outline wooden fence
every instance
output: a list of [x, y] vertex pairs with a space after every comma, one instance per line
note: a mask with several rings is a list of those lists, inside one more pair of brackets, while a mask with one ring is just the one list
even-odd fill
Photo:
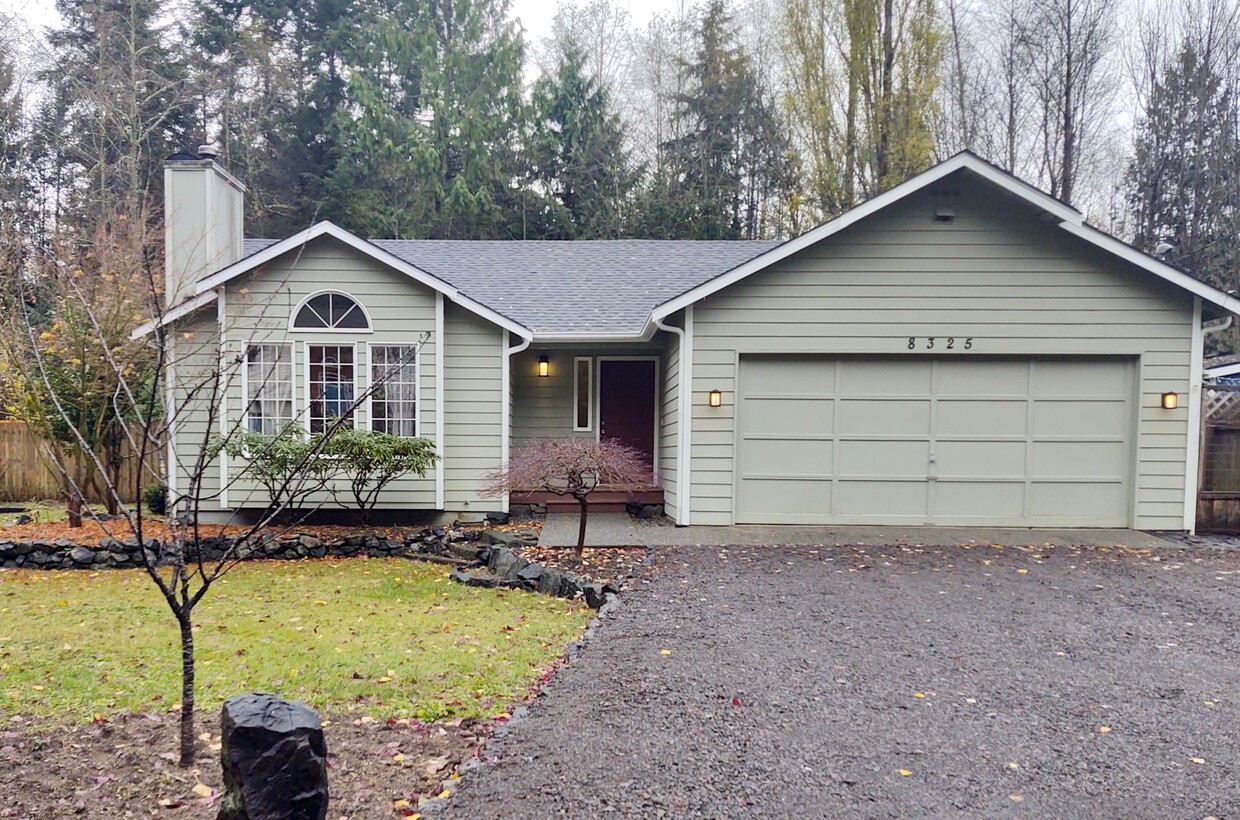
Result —
[[1197, 529], [1203, 532], [1240, 533], [1240, 385], [1206, 385], [1202, 395], [1202, 432], [1199, 489], [1197, 507]]
[[[48, 461], [43, 445], [23, 421], [0, 420], [0, 501], [27, 501], [60, 497], [62, 484], [55, 466]], [[120, 486], [124, 501], [132, 502], [138, 499], [132, 498], [137, 460], [126, 452], [120, 474]], [[153, 483], [153, 479], [143, 477], [142, 485]], [[149, 476], [159, 474], [147, 472]], [[103, 499], [91, 498], [96, 502]]]

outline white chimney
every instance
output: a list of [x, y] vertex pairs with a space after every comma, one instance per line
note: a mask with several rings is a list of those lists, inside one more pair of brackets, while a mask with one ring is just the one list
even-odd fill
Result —
[[171, 156], [164, 162], [165, 232], [165, 305], [170, 306], [193, 296], [197, 281], [239, 260], [243, 253], [244, 185], [215, 162], [216, 152], [210, 145], [199, 146], [198, 154], [180, 153]]

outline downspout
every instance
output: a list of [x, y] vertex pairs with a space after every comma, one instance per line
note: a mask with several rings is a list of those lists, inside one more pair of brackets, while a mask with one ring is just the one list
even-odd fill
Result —
[[[508, 346], [508, 332], [503, 335], [502, 378], [501, 448], [501, 470], [506, 471], [510, 462], [511, 440], [511, 360], [514, 355], [522, 352], [529, 348], [532, 342], [532, 337], [523, 339], [516, 345]], [[510, 501], [510, 494], [506, 492], [502, 500], [502, 512], [509, 513]]]
[[679, 362], [677, 396], [678, 433], [677, 444], [677, 526], [688, 526], [690, 522], [691, 485], [690, 475], [692, 408], [692, 305], [685, 310], [685, 329], [664, 323], [663, 318], [655, 318], [655, 327], [679, 337]]

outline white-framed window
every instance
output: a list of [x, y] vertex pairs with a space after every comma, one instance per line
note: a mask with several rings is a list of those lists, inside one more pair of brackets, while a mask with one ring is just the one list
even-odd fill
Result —
[[294, 312], [291, 324], [293, 330], [328, 332], [364, 332], [372, 329], [368, 313], [358, 301], [344, 293], [332, 291], [325, 291], [311, 295], [302, 302]]
[[294, 398], [292, 345], [287, 343], [263, 343], [247, 345], [242, 377], [245, 406], [245, 430], [269, 436], [274, 435], [295, 417]]
[[370, 384], [370, 430], [405, 437], [417, 437], [419, 433], [418, 416], [418, 347], [413, 345], [369, 345]]
[[574, 432], [592, 431], [593, 423], [593, 359], [589, 357], [575, 357], [574, 365]]
[[347, 417], [355, 423], [356, 419], [352, 409], [357, 396], [356, 383], [355, 348], [353, 344], [339, 345], [306, 344], [306, 418], [309, 432], [313, 434], [324, 433], [338, 418]]

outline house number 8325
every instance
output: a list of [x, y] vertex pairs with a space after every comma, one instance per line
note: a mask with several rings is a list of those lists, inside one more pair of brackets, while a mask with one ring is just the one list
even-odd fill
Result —
[[907, 349], [912, 350], [920, 348], [928, 350], [939, 349], [952, 350], [961, 349], [970, 351], [973, 347], [973, 337], [967, 337], [961, 340], [954, 337], [908, 337]]

